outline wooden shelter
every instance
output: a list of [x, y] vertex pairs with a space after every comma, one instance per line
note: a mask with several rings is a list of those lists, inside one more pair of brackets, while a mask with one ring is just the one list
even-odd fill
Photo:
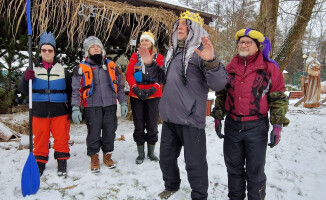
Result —
[[[137, 39], [142, 31], [151, 30], [157, 38], [159, 46], [163, 49], [168, 45], [173, 25], [178, 18], [180, 12], [186, 10], [186, 8], [154, 0], [105, 0], [101, 1], [97, 0], [32, 0], [32, 13], [33, 41], [37, 46], [39, 37], [43, 31], [52, 31], [56, 37], [57, 43], [62, 45], [61, 48], [75, 48], [80, 49], [85, 38], [90, 35], [95, 35], [101, 39], [105, 45], [107, 52], [116, 49], [117, 47], [126, 51], [130, 48], [130, 41]], [[0, 16], [8, 18], [19, 22], [17, 26], [22, 26], [26, 27], [26, 0], [0, 0]], [[216, 44], [217, 40], [216, 32], [207, 25], [203, 25], [210, 35], [212, 41]], [[205, 23], [209, 23], [216, 16], [202, 12], [198, 13], [204, 18]]]

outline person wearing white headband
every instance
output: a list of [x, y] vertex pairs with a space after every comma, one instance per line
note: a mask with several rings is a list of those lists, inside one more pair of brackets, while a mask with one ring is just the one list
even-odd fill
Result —
[[148, 39], [150, 42], [151, 40], [151, 42], [154, 47], [155, 43], [154, 36], [151, 32], [152, 31], [147, 31], [149, 32], [143, 32], [140, 38], [140, 42], [141, 41], [144, 39]]
[[[158, 107], [159, 102], [162, 95], [161, 85], [152, 80], [152, 79], [147, 72], [141, 56], [136, 52], [131, 55], [130, 61], [127, 67], [126, 79], [131, 89], [129, 93], [132, 112], [135, 129], [133, 134], [134, 140], [137, 146], [138, 156], [135, 162], [139, 164], [143, 163], [145, 156], [144, 147], [144, 143], [147, 142], [148, 151], [147, 156], [152, 161], [158, 161], [157, 157], [154, 153], [155, 145], [158, 140], [158, 128], [157, 123], [159, 114]], [[162, 67], [164, 58], [161, 54], [158, 54], [154, 45], [155, 43], [155, 37], [149, 30], [141, 34], [139, 46], [144, 47], [154, 55], [154, 62]]]

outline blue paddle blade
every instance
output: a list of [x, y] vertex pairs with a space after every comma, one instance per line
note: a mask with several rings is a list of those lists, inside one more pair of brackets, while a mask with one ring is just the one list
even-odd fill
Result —
[[40, 177], [37, 163], [34, 156], [32, 152], [30, 152], [29, 156], [24, 166], [22, 174], [21, 183], [21, 187], [23, 196], [35, 194], [38, 190], [40, 185]]

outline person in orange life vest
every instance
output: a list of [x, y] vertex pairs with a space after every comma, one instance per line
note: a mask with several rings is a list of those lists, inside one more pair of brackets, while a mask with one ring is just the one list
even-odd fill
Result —
[[[162, 93], [161, 85], [152, 80], [147, 72], [141, 57], [136, 51], [132, 55], [128, 64], [126, 74], [126, 79], [131, 89], [129, 93], [135, 129], [133, 134], [134, 140], [137, 144], [138, 156], [136, 159], [136, 164], [142, 164], [145, 157], [144, 143], [147, 142], [148, 151], [147, 154], [151, 161], [158, 161], [157, 157], [154, 153], [155, 145], [158, 140], [158, 129], [157, 124], [159, 113], [158, 106]], [[155, 38], [151, 31], [143, 32], [140, 38], [140, 43], [139, 45], [147, 48], [151, 54], [154, 54], [154, 61], [159, 66], [163, 65], [164, 58], [161, 54], [157, 53], [157, 49], [155, 47]]]
[[35, 156], [39, 169], [40, 176], [42, 175], [46, 164], [48, 161], [49, 147], [50, 131], [54, 139], [53, 149], [55, 150], [54, 157], [58, 163], [58, 176], [67, 176], [67, 161], [70, 156], [69, 150], [70, 151], [68, 142], [70, 138], [69, 133], [70, 129], [71, 109], [71, 79], [65, 67], [59, 63], [55, 56], [55, 52], [56, 44], [55, 39], [52, 33], [43, 32], [40, 38], [40, 42], [41, 58], [36, 59], [33, 69], [27, 68], [21, 79], [19, 86], [19, 90], [24, 94], [28, 94], [28, 81], [32, 78], [32, 99], [33, 105], [32, 116], [32, 129], [34, 137], [34, 148], [33, 152]]
[[103, 162], [110, 168], [116, 168], [116, 163], [111, 159], [114, 146], [115, 132], [117, 128], [117, 118], [116, 114], [117, 110], [117, 99], [120, 103], [121, 107], [121, 116], [126, 117], [128, 111], [124, 89], [124, 80], [122, 75], [114, 62], [105, 57], [106, 53], [102, 43], [96, 36], [91, 36], [86, 38], [83, 43], [85, 55], [85, 60], [80, 63], [79, 66], [74, 69], [72, 83], [72, 101], [73, 111], [72, 116], [73, 122], [78, 123], [83, 119], [80, 110], [80, 106], [84, 106], [84, 115], [86, 122], [88, 132], [86, 140], [87, 146], [87, 155], [91, 157], [91, 170], [98, 173], [100, 169], [99, 154], [101, 148], [103, 152]]
[[[275, 146], [280, 142], [282, 127], [288, 125], [289, 121], [285, 116], [288, 109], [288, 99], [285, 93], [285, 85], [282, 73], [277, 63], [273, 60], [269, 59], [268, 55], [271, 48], [269, 39], [259, 31], [247, 28], [239, 30], [235, 35], [238, 48], [238, 52], [227, 66], [228, 81], [223, 91], [216, 93], [215, 106], [211, 114], [215, 119], [215, 129], [219, 138], [224, 138], [224, 146], [223, 148], [225, 164], [227, 168], [228, 180], [228, 196], [230, 200], [242, 200], [246, 198], [246, 189], [249, 200], [261, 200], [265, 199], [266, 181], [266, 176], [264, 170], [266, 159], [266, 153], [268, 140], [269, 120], [273, 127], [270, 136], [270, 144], [268, 144], [271, 148]], [[224, 136], [221, 132], [221, 120], [223, 120], [226, 114]], [[268, 118], [268, 111], [270, 114], [270, 121]], [[260, 50], [261, 45], [265, 46]]]

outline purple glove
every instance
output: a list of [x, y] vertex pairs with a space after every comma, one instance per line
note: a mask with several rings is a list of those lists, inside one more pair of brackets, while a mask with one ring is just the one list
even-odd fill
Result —
[[35, 72], [31, 69], [29, 69], [25, 71], [25, 77], [24, 77], [26, 81], [31, 80], [29, 79], [33, 80], [35, 77]]
[[224, 136], [221, 132], [222, 126], [221, 120], [219, 119], [215, 119], [215, 130], [217, 135], [220, 139], [224, 138]]
[[273, 125], [273, 129], [270, 134], [270, 143], [268, 145], [272, 148], [277, 145], [280, 141], [281, 137], [282, 126], [275, 124]]

